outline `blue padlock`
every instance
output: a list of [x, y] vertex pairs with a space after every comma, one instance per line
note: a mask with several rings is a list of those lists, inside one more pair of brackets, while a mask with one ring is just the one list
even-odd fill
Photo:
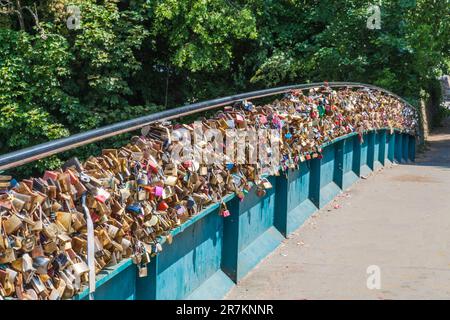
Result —
[[12, 188], [13, 188], [17, 186], [18, 185], [18, 181], [16, 179], [12, 179], [10, 182], [11, 189]]
[[139, 203], [135, 203], [135, 204], [130, 205], [126, 207], [126, 210], [131, 212], [137, 215], [141, 214], [142, 213], [141, 206]]

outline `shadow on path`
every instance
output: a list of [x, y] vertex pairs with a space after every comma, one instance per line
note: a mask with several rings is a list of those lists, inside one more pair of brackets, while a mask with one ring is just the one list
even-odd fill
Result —
[[431, 133], [428, 139], [427, 144], [427, 150], [417, 155], [414, 165], [423, 166], [434, 166], [446, 168], [450, 168], [450, 118], [448, 118], [443, 121], [443, 126], [438, 128]]

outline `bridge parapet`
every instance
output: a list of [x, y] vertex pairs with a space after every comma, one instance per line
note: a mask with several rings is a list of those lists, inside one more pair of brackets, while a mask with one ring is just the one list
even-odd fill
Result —
[[[274, 187], [261, 199], [252, 192], [242, 201], [233, 194], [224, 199], [233, 215], [225, 219], [219, 215], [220, 205], [216, 204], [211, 205], [178, 229], [171, 231], [173, 243], [165, 246], [163, 251], [150, 262], [147, 277], [139, 279], [137, 267], [127, 259], [98, 278], [95, 299], [220, 299], [264, 258], [274, 250], [291, 233], [301, 226], [311, 215], [331, 202], [335, 196], [347, 189], [362, 176], [361, 167], [366, 175], [392, 163], [408, 163], [414, 161], [415, 151], [415, 137], [397, 130], [382, 129], [365, 133], [363, 139], [369, 141], [365, 152], [356, 134], [350, 134], [324, 146], [324, 151], [333, 155], [328, 158], [314, 159], [303, 162], [298, 170], [289, 170], [286, 176], [271, 177], [270, 181]], [[87, 289], [74, 298], [87, 299], [89, 294]], [[368, 153], [367, 162], [361, 164], [361, 153]], [[332, 180], [324, 180], [322, 175], [333, 176]]]
[[[111, 268], [105, 268], [97, 275], [96, 282], [75, 297], [75, 299], [86, 299], [93, 290], [93, 285], [97, 287], [92, 296], [97, 299], [175, 299], [220, 298], [262, 259], [277, 247], [284, 238], [300, 226], [312, 213], [326, 205], [339, 193], [358, 179], [392, 161], [403, 162], [414, 160], [416, 138], [393, 128], [380, 128], [363, 132], [355, 132], [339, 137], [320, 146], [320, 157], [297, 163], [299, 168], [286, 170], [282, 176], [266, 176], [271, 186], [262, 197], [256, 195], [257, 185], [252, 185], [246, 197], [242, 200], [234, 194], [226, 195], [222, 201], [233, 215], [224, 219], [221, 215], [221, 203], [213, 203], [158, 240], [160, 245], [171, 239], [174, 243], [165, 245], [163, 251], [151, 259], [147, 266], [147, 277], [139, 277], [140, 270], [127, 258]], [[9, 154], [0, 157], [0, 168], [4, 169], [32, 161], [114, 135], [140, 128], [151, 123], [216, 108], [234, 102], [288, 92], [292, 90], [314, 88], [325, 84], [312, 84], [271, 89], [219, 99], [179, 108], [113, 125]], [[361, 84], [331, 83], [331, 87], [375, 88]], [[88, 209], [84, 217], [91, 216]]]

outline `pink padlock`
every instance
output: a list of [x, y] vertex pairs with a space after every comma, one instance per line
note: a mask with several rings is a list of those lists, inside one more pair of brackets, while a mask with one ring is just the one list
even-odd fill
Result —
[[156, 186], [155, 189], [155, 194], [156, 196], [161, 197], [163, 194], [163, 188], [159, 186]]
[[279, 124], [280, 120], [280, 119], [276, 113], [274, 116], [273, 114], [272, 123], [275, 125]]
[[222, 216], [225, 218], [231, 215], [229, 211], [230, 210], [225, 210], [223, 211], [222, 212]]
[[236, 122], [240, 124], [244, 122], [244, 120], [243, 116], [242, 116], [238, 114], [236, 116]]
[[262, 124], [266, 124], [268, 121], [266, 116], [262, 115], [260, 117], [260, 123]]

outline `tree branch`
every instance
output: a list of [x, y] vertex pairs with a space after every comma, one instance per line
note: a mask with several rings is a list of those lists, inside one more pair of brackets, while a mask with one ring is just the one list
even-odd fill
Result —
[[0, 14], [6, 14], [10, 15], [15, 14], [18, 18], [21, 31], [25, 31], [24, 10], [28, 11], [34, 19], [34, 23], [38, 30], [42, 34], [44, 33], [42, 28], [41, 28], [37, 11], [36, 4], [34, 4], [34, 11], [28, 6], [21, 6], [20, 0], [16, 0], [15, 4], [9, 0], [0, 0]]
[[34, 18], [35, 24], [38, 29], [38, 30], [42, 30], [40, 26], [39, 20], [36, 8], [35, 9], [34, 13], [33, 10], [27, 6], [25, 6], [20, 9], [22, 10], [26, 9], [32, 16]]

